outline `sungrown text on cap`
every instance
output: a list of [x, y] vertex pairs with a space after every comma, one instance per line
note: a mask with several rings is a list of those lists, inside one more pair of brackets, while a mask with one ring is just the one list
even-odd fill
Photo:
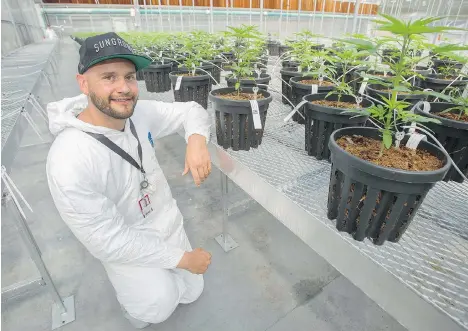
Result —
[[96, 49], [96, 53], [100, 51], [102, 49], [106, 47], [112, 46], [116, 46], [118, 45], [127, 48], [130, 52], [134, 52], [132, 47], [123, 40], [119, 38], [108, 38], [94, 44], [94, 48]]

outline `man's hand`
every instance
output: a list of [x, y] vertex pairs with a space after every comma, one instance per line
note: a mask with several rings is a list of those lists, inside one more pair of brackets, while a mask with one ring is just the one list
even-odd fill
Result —
[[186, 153], [185, 164], [185, 168], [183, 174], [185, 176], [188, 172], [190, 170], [195, 183], [198, 186], [207, 178], [211, 171], [211, 164], [210, 155], [207, 148], [206, 143], [206, 139], [204, 136], [197, 134], [192, 134], [188, 139], [187, 149]]
[[191, 252], [185, 252], [182, 258], [177, 267], [178, 268], [187, 270], [194, 274], [201, 274], [205, 273], [208, 267], [211, 263], [211, 254], [200, 248], [197, 248]]

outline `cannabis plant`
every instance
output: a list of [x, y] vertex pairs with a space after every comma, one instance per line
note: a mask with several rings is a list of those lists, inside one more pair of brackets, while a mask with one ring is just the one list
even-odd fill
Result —
[[[397, 100], [398, 93], [412, 94], [405, 79], [412, 68], [412, 62], [408, 60], [412, 44], [416, 39], [419, 40], [421, 35], [435, 33], [439, 33], [451, 30], [460, 30], [457, 28], [432, 25], [442, 19], [441, 17], [432, 17], [415, 20], [403, 21], [389, 15], [381, 14], [382, 19], [374, 20], [377, 25], [377, 30], [388, 32], [394, 36], [385, 38], [389, 42], [393, 42], [399, 45], [399, 52], [394, 55], [399, 59], [395, 62], [390, 61], [386, 63], [391, 68], [393, 75], [386, 78], [391, 84], [392, 90], [389, 98], [382, 97], [383, 103], [377, 103], [369, 108], [362, 111], [368, 114], [379, 124], [379, 128], [382, 134], [382, 147], [389, 149], [392, 145], [393, 136], [399, 124], [410, 122], [439, 122], [434, 119], [414, 114], [410, 108], [410, 104], [404, 101]], [[378, 51], [378, 45], [369, 41], [348, 39], [347, 42], [358, 45], [362, 48], [378, 56], [383, 57]], [[454, 51], [468, 49], [464, 46], [452, 45], [443, 45], [432, 47], [433, 54], [441, 54]]]
[[234, 54], [235, 59], [233, 65], [231, 66], [232, 76], [236, 79], [235, 90], [240, 94], [240, 79], [252, 79], [252, 76], [255, 71], [255, 65], [261, 52], [264, 42], [257, 27], [252, 25], [245, 25], [245, 24], [238, 27], [228, 27], [228, 31], [224, 32], [224, 37], [231, 40], [235, 46], [231, 48]]

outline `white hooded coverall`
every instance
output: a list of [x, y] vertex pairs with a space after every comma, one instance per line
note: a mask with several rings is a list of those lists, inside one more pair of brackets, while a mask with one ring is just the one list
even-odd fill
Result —
[[[200, 134], [209, 139], [210, 125], [208, 113], [196, 102], [180, 103], [168, 103], [145, 100], [138, 101], [132, 119], [141, 144], [143, 164], [150, 187], [142, 191], [139, 187], [143, 177], [140, 171], [100, 142], [82, 131], [103, 134], [129, 154], [139, 163], [138, 142], [131, 132], [128, 120], [123, 132], [103, 127], [94, 126], [75, 118], [87, 105], [87, 96], [81, 95], [48, 104], [49, 128], [56, 138], [50, 149], [47, 161], [47, 178], [52, 197], [61, 216], [74, 234], [93, 256], [101, 261], [116, 292], [117, 299], [131, 317], [150, 323], [160, 323], [171, 315], [179, 303], [189, 303], [195, 301], [203, 290], [203, 277], [176, 268], [185, 251], [190, 251], [191, 247], [183, 227], [183, 219], [157, 160], [152, 140], [171, 134], [184, 127], [186, 141], [191, 134]], [[138, 202], [147, 194], [151, 203], [150, 213], [145, 218]]]

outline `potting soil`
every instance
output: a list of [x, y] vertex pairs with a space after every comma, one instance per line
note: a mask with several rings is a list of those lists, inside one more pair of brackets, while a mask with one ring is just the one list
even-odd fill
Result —
[[330, 107], [346, 109], [358, 109], [362, 107], [356, 103], [346, 102], [340, 101], [320, 100], [313, 100], [315, 101], [310, 101], [314, 104], [316, 104]]
[[412, 171], [431, 171], [439, 169], [443, 167], [443, 162], [433, 155], [423, 150], [418, 149], [414, 150], [401, 145], [398, 149], [393, 146], [389, 149], [384, 148], [382, 156], [379, 156], [382, 148], [382, 142], [371, 138], [360, 136], [343, 136], [337, 140], [337, 144], [347, 152], [360, 158], [378, 165], [386, 167]]
[[331, 86], [335, 85], [331, 82], [327, 81], [322, 81], [311, 79], [309, 80], [302, 80], [298, 82], [303, 84], [310, 85], [315, 85], [313, 84], [320, 86]]
[[456, 111], [452, 112], [442, 113], [437, 113], [436, 115], [447, 119], [459, 121], [468, 122], [468, 113], [462, 113], [460, 116], [460, 113]]
[[219, 97], [224, 99], [239, 100], [255, 100], [264, 99], [264, 97], [262, 94], [244, 93], [231, 92], [231, 93], [226, 94], [222, 94], [216, 95]]

